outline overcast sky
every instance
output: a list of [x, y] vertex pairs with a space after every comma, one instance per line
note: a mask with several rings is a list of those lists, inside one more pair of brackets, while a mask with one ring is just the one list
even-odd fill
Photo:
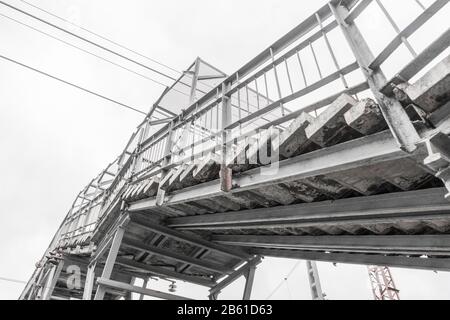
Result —
[[[118, 156], [131, 134], [142, 119], [142, 116], [7, 62], [0, 60], [0, 167], [2, 171], [0, 182], [0, 277], [27, 280], [78, 192], [111, 161]], [[316, 10], [327, 1], [285, 0], [193, 0], [189, 1], [107, 0], [27, 0], [32, 3], [73, 21], [173, 67], [178, 70], [184, 70], [199, 56], [229, 74], [237, 69]], [[13, 58], [143, 110], [147, 111], [162, 91], [162, 87], [39, 34], [0, 16], [0, 54]], [[372, 299], [366, 267], [324, 264], [320, 263], [319, 268], [323, 288], [330, 299]], [[394, 269], [393, 273], [403, 298], [450, 298], [450, 274]], [[297, 262], [287, 260], [266, 259], [257, 273], [253, 298], [266, 299]], [[302, 262], [288, 281], [272, 296], [276, 299], [310, 299], [305, 266]], [[104, 56], [165, 83], [170, 83], [151, 73], [101, 52], [0, 5], [0, 12]], [[24, 285], [0, 280], [0, 299], [17, 299]], [[237, 298], [241, 297], [242, 283], [238, 283], [223, 292], [222, 298]], [[60, 22], [16, 0], [7, 1], [51, 21]], [[205, 298], [204, 291], [180, 284], [180, 292]], [[394, 1], [398, 7], [413, 0]], [[160, 281], [154, 287], [167, 286]], [[147, 60], [142, 62], [160, 68]], [[384, 24], [375, 20], [371, 24]]]

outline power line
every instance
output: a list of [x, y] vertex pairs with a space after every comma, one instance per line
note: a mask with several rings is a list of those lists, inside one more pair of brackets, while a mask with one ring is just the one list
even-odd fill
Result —
[[292, 293], [289, 286], [288, 278], [286, 278], [284, 283], [285, 283], [289, 296], [290, 300], [292, 300]]
[[9, 282], [21, 284], [27, 284], [27, 282], [25, 281], [14, 279], [7, 278], [1, 277], [0, 276], [0, 281], [4, 281]]
[[[97, 47], [136, 64], [168, 78], [173, 81], [177, 82], [190, 88], [190, 85], [178, 80], [173, 77], [143, 64], [133, 59], [127, 57], [123, 55], [83, 37], [36, 16], [32, 14], [0, 0], [0, 3], [10, 8], [48, 25], [59, 30]], [[69, 21], [50, 12], [23, 0], [19, 0], [26, 4], [50, 15], [77, 27], [87, 32], [103, 39], [118, 46], [145, 58], [158, 64], [166, 67], [182, 75], [183, 73], [151, 58], [141, 54], [116, 42]], [[172, 90], [187, 96], [189, 95], [172, 87]], [[214, 87], [206, 83], [201, 83], [212, 90]], [[197, 88], [198, 91], [204, 94], [207, 93]], [[96, 55], [94, 55], [103, 60], [107, 60]], [[193, 77], [192, 75], [184, 74], [189, 77]], [[51, 37], [55, 39], [52, 35]], [[57, 39], [59, 41], [63, 40]], [[152, 79], [151, 81], [156, 81]], [[82, 49], [81, 50], [86, 51]]]
[[[295, 265], [285, 278], [283, 278], [277, 286], [266, 299], [266, 300], [270, 300], [275, 293], [282, 287], [292, 275], [296, 269], [297, 269], [301, 262], [302, 261], [300, 261], [295, 264]], [[289, 291], [289, 288], [288, 289]]]
[[86, 38], [76, 34], [72, 32], [54, 24], [25, 11], [3, 1], [0, 1], [0, 3], [14, 10], [30, 17], [41, 22], [72, 36], [97, 47], [112, 54], [129, 61], [149, 70], [167, 78], [173, 81], [177, 81], [177, 79], [173, 77], [155, 69], [145, 65], [137, 61], [106, 47], [99, 44]]
[[[99, 34], [73, 22], [58, 15], [42, 8], [27, 1], [23, 0], [18, 0], [23, 3], [62, 21], [82, 30], [101, 39], [130, 52], [148, 60], [168, 69], [180, 75], [184, 75], [188, 77], [193, 78], [193, 76], [189, 74], [186, 74], [170, 66], [150, 57], [139, 52], [115, 41], [105, 36]], [[214, 87], [206, 83], [201, 83], [209, 88], [214, 89]], [[187, 84], [180, 82], [185, 85]]]
[[145, 78], [153, 82], [163, 86], [167, 87], [166, 85], [160, 82], [134, 71], [116, 63], [100, 56], [86, 50], [70, 43], [64, 40], [58, 38], [46, 32], [40, 30], [34, 27], [13, 18], [8, 16], [1, 13], [0, 12], [0, 16], [10, 20], [28, 28], [40, 33], [46, 36], [61, 42], [67, 45], [77, 49], [88, 54], [105, 61], [123, 69], [128, 71]]
[[[183, 85], [190, 88], [190, 86], [182, 81], [179, 81], [173, 77], [157, 70], [153, 68], [147, 66], [133, 59], [127, 57], [123, 55], [83, 37], [36, 16], [2, 1], [0, 3], [10, 8], [28, 16], [50, 26], [97, 47], [108, 52], [113, 54], [119, 57], [127, 60], [140, 66], [163, 76], [173, 81], [178, 82]], [[12, 18], [8, 17], [8, 18], [17, 22], [34, 30], [52, 38], [56, 40], [78, 49], [84, 52], [94, 56], [100, 59], [145, 78], [153, 82], [161, 85], [167, 88], [167, 85], [134, 71], [88, 51], [42, 31], [18, 21]], [[172, 90], [184, 95], [188, 96], [190, 95], [173, 87]], [[113, 40], [108, 40], [112, 43], [116, 43]], [[178, 74], [184, 74], [179, 71], [176, 71]], [[200, 92], [205, 93], [203, 90], [198, 89]], [[47, 10], [42, 9], [43, 13]], [[147, 59], [154, 60], [148, 57], [146, 57]], [[63, 20], [67, 20], [59, 17], [57, 17]], [[49, 12], [47, 13], [53, 15], [53, 14]], [[94, 35], [96, 33], [90, 32]], [[101, 36], [97, 35], [103, 38], [105, 38]], [[127, 50], [134, 51], [129, 49]], [[160, 63], [158, 64], [165, 65]], [[7, 17], [5, 15], [2, 16]], [[85, 28], [79, 27], [83, 29]]]
[[18, 0], [38, 10], [54, 17], [69, 24], [78, 28], [88, 33], [104, 40], [119, 47], [137, 55], [155, 63], [179, 74], [183, 74], [183, 73], [165, 64], [145, 55], [134, 50], [106, 37], [88, 29], [84, 27], [74, 23], [51, 12], [33, 4], [24, 0]]
[[[36, 16], [2, 1], [0, 3], [10, 8], [48, 25], [59, 30], [97, 47], [136, 64], [168, 78], [190, 88], [191, 86], [168, 75], [145, 65], [137, 61], [123, 55], [83, 37]], [[134, 51], [109, 39], [87, 29], [77, 25], [46, 10], [40, 8], [23, 0], [19, 0], [39, 10], [71, 24], [90, 33], [126, 49], [134, 53]], [[60, 41], [94, 56], [140, 76], [142, 76], [149, 80], [164, 86], [167, 86], [153, 79], [147, 77], [99, 56], [80, 48], [66, 42], [62, 40], [31, 27], [33, 29], [49, 36], [56, 40]], [[171, 89], [186, 96], [190, 96], [188, 94], [174, 88]], [[153, 61], [155, 60], [136, 52], [135, 53]], [[215, 88], [212, 86], [204, 83], [204, 85], [209, 88]], [[201, 93], [205, 94], [204, 90], [196, 89]], [[168, 66], [159, 62], [157, 63], [167, 67]], [[192, 77], [192, 75], [186, 74], [185, 75]], [[180, 74], [184, 74], [178, 71], [176, 72]], [[176, 70], [170, 67], [169, 67], [169, 69]], [[242, 98], [240, 101], [243, 102]]]
[[[76, 49], [88, 54], [104, 61], [122, 69], [132, 73], [162, 86], [167, 88], [167, 85], [163, 83], [149, 77], [145, 75], [130, 69], [112, 61], [98, 55], [82, 48], [66, 41], [50, 34], [44, 31], [38, 29], [32, 26], [1, 13], [0, 12], [0, 16], [1, 16], [23, 26], [42, 34]], [[187, 93], [178, 90], [173, 87], [173, 90], [184, 95], [189, 96]]]
[[[3, 281], [13, 283], [19, 284], [23, 285], [23, 284], [27, 285], [29, 283], [26, 281], [16, 279], [1, 277], [0, 276], [0, 281]], [[45, 285], [39, 285], [40, 288], [45, 289], [51, 288], [49, 287], [44, 284]]]
[[[173, 68], [165, 64], [140, 53], [121, 44], [108, 38], [81, 26], [76, 24], [53, 13], [47, 10], [41, 8], [28, 2], [23, 0], [18, 0], [34, 8], [72, 25], [91, 34], [117, 46], [135, 54], [164, 67], [165, 67], [177, 73], [188, 77], [193, 78], [193, 76], [189, 74], [184, 73]], [[174, 81], [178, 80], [164, 73], [149, 67], [139, 62], [114, 51], [85, 38], [78, 35], [38, 17], [4, 2], [0, 0], [0, 3], [42, 22], [55, 28], [78, 38], [129, 61], [137, 64], [142, 67], [146, 68], [150, 70], [166, 77]], [[201, 83], [208, 88], [214, 89], [214, 87], [206, 83]], [[190, 88], [190, 85], [183, 82], [184, 81], [178, 81], [183, 85]], [[207, 93], [199, 89], [196, 89], [202, 93]], [[182, 92], [178, 90], [174, 89], [176, 91], [182, 93]], [[184, 93], [183, 94], [188, 95]]]
[[36, 72], [43, 75], [63, 83], [88, 93], [103, 99], [116, 104], [123, 107], [144, 115], [148, 114], [144, 112], [128, 105], [113, 99], [107, 97], [101, 94], [97, 93], [85, 88], [70, 82], [57, 77], [47, 73], [15, 60], [2, 55], [0, 55], [0, 58], [6, 60], [15, 64]]

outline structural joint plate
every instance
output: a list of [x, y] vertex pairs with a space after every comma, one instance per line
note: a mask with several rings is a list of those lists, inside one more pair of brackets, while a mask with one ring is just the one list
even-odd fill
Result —
[[445, 198], [450, 200], [450, 138], [446, 135], [442, 133], [439, 133], [434, 136], [430, 138], [426, 141], [426, 144], [428, 152], [428, 157], [424, 159], [424, 164], [433, 170], [437, 172], [436, 177], [442, 180], [449, 191]]

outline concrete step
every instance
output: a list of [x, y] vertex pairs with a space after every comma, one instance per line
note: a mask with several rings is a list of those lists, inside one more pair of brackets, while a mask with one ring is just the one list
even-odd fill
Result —
[[450, 56], [447, 57], [415, 83], [412, 85], [406, 87], [405, 92], [410, 99], [423, 110], [429, 113], [433, 112], [450, 101]]

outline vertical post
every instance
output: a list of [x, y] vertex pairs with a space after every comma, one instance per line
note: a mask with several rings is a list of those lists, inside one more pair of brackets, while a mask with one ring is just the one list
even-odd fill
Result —
[[267, 102], [266, 106], [270, 105], [270, 101], [268, 88], [267, 73], [268, 72], [264, 72], [264, 82], [265, 86], [266, 102]]
[[[241, 104], [241, 91], [240, 87], [237, 91], [237, 96], [238, 102], [237, 100], [238, 108], [238, 113], [239, 121], [241, 121], [242, 117], [242, 109], [243, 111]], [[240, 83], [239, 72], [238, 74], [237, 72], [236, 77], [236, 83], [239, 87]], [[242, 135], [242, 123], [239, 123], [239, 134]]]
[[61, 273], [62, 269], [64, 265], [64, 261], [60, 261], [58, 265], [57, 266], [53, 266], [47, 279], [46, 284], [44, 288], [44, 292], [42, 296], [42, 300], [50, 300], [50, 298], [54, 290], [54, 288]]
[[209, 296], [209, 300], [213, 301], [218, 300], [218, 296], [220, 292], [213, 292], [215, 293], [211, 293]]
[[142, 145], [148, 133], [148, 131], [150, 127], [150, 123], [151, 119], [149, 117], [142, 128], [142, 125], [139, 130], [140, 131], [136, 150], [136, 156], [132, 169], [132, 177], [133, 177], [135, 173], [139, 172], [143, 169], [142, 165], [144, 161], [144, 155], [142, 152]]
[[253, 286], [256, 269], [256, 266], [251, 266], [248, 271], [245, 275], [246, 280], [245, 287], [244, 291], [243, 298], [244, 301], [248, 301], [251, 299], [251, 295]]
[[414, 152], [417, 148], [416, 144], [420, 141], [420, 137], [410, 120], [406, 112], [398, 101], [392, 98], [386, 96], [380, 92], [381, 88], [387, 83], [387, 79], [379, 67], [371, 71], [369, 67], [374, 59], [374, 56], [365, 40], [354, 22], [346, 23], [345, 18], [350, 12], [345, 6], [329, 3], [330, 8], [344, 35], [351, 49], [354, 54], [361, 69], [367, 79], [369, 85], [391, 130], [401, 148], [410, 153]]
[[195, 64], [195, 70], [193, 76], [191, 87], [190, 98], [190, 104], [193, 104], [196, 100], [196, 93], [197, 89], [198, 79], [200, 68], [200, 58], [197, 58]]
[[421, 0], [415, 0], [415, 1], [420, 7], [424, 12], [426, 9], [426, 7], [419, 1]]
[[255, 78], [254, 82], [255, 84], [256, 97], [257, 101], [257, 110], [260, 110], [260, 97], [257, 79]]
[[249, 92], [248, 85], [246, 85], [245, 88], [246, 92], [247, 108], [247, 113], [250, 114], [250, 107]]
[[316, 263], [311, 261], [306, 261], [308, 277], [309, 280], [312, 298], [314, 300], [324, 300], [324, 296], [322, 290], [320, 282], [320, 280]]
[[221, 188], [222, 191], [227, 192], [231, 191], [232, 187], [232, 170], [227, 167], [228, 149], [228, 138], [227, 128], [231, 121], [231, 99], [227, 95], [230, 85], [231, 84], [225, 83], [222, 86], [222, 146], [220, 178]]
[[296, 53], [299, 64], [301, 71], [305, 87], [309, 86], [308, 85], [307, 79], [305, 73], [305, 72], [302, 61], [300, 55], [299, 51], [297, 49]]
[[[119, 250], [121, 245], [125, 230], [121, 227], [119, 227], [116, 232], [107, 258], [105, 264], [101, 277], [104, 279], [110, 279]], [[98, 284], [96, 294], [94, 300], [103, 300], [104, 296], [106, 292], [104, 287]]]
[[[149, 279], [145, 278], [143, 284], [142, 288], [143, 287], [145, 289], [147, 288], [148, 280]], [[144, 299], [144, 295], [142, 294], [140, 294], [139, 299], [139, 300], [143, 300]]]
[[331, 57], [338, 72], [340, 72], [340, 76], [341, 80], [342, 81], [345, 88], [348, 89], [348, 85], [344, 75], [341, 72], [341, 68], [332, 48], [331, 44], [326, 33], [323, 28], [323, 24], [319, 14], [317, 12], [316, 14], [316, 18], [318, 22], [320, 28], [322, 32], [322, 36], [326, 44]]
[[[272, 48], [270, 48], [270, 52], [272, 61], [272, 66], [273, 66], [276, 83], [279, 97], [280, 101], [282, 99], [282, 95], [281, 88], [278, 75], [276, 63], [275, 65], [275, 56]], [[285, 109], [283, 103], [280, 103], [281, 111], [282, 116], [285, 116]]]
[[309, 46], [314, 59], [315, 63], [320, 79], [323, 79], [323, 76], [316, 53], [312, 44], [312, 42], [309, 42]]
[[[167, 141], [164, 150], [164, 160], [162, 164], [162, 168], [163, 168], [169, 165], [171, 161], [172, 139], [173, 141], [173, 122], [171, 122], [167, 138]], [[157, 196], [156, 203], [159, 207], [163, 205], [166, 191], [160, 188], [158, 190]], [[163, 170], [161, 174], [161, 182], [168, 173], [168, 170], [164, 169]]]
[[95, 275], [96, 261], [88, 266], [88, 268], [85, 282], [83, 296], [83, 300], [91, 300], [92, 296], [92, 292], [95, 279]]

